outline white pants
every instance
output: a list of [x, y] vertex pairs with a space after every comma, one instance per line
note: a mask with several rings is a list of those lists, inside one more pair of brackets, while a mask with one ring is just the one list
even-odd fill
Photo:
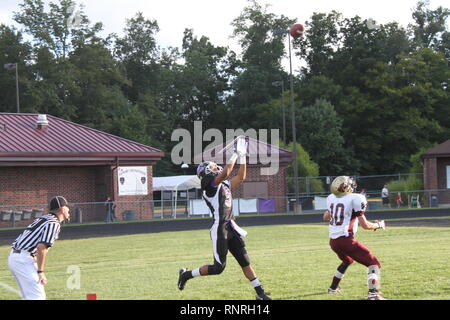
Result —
[[39, 283], [39, 278], [37, 272], [37, 264], [34, 258], [28, 252], [24, 251], [20, 253], [14, 253], [12, 250], [9, 255], [8, 262], [9, 268], [16, 280], [22, 294], [22, 300], [45, 300], [46, 298], [45, 290], [43, 285]]

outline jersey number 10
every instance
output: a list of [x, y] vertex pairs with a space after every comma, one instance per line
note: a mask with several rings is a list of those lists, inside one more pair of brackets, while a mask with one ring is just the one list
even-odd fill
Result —
[[344, 204], [340, 203], [338, 203], [335, 208], [334, 204], [331, 204], [330, 209], [331, 217], [330, 224], [332, 225], [339, 226], [343, 224], [344, 220], [344, 208], [345, 210]]

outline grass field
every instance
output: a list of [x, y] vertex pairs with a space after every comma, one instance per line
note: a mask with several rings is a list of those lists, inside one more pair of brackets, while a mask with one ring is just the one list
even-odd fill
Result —
[[[182, 300], [186, 299], [201, 300], [213, 299], [217, 300], [254, 299], [254, 292], [249, 283], [244, 277], [239, 266], [230, 254], [226, 269], [222, 275], [189, 280], [184, 291], [179, 291], [176, 285], [179, 267], [193, 268], [213, 261], [208, 229], [197, 231], [170, 232], [77, 240], [59, 240], [50, 251], [47, 260], [46, 274], [49, 282], [46, 287], [47, 298], [51, 300], [72, 299], [86, 299], [86, 293], [96, 293], [99, 300], [121, 299]], [[276, 225], [278, 226], [248, 227], [249, 234], [246, 241], [252, 263], [261, 281], [274, 299], [293, 300], [322, 300], [345, 299], [351, 300], [366, 299], [366, 267], [355, 263], [349, 268], [341, 285], [343, 292], [340, 296], [325, 294], [339, 261], [328, 245], [328, 231], [326, 225]], [[450, 300], [450, 228], [391, 227], [384, 231], [358, 231], [357, 238], [366, 244], [382, 263], [382, 290], [386, 299], [399, 300], [421, 299], [434, 300]], [[1, 246], [0, 251], [0, 300], [12, 300], [20, 297], [9, 288], [18, 288], [7, 267], [8, 246]], [[70, 265], [81, 269], [81, 289], [67, 289], [67, 282], [73, 274], [67, 272]]]

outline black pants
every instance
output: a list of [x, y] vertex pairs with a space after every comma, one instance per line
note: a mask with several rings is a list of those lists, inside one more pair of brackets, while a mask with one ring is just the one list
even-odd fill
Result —
[[250, 265], [250, 261], [245, 247], [245, 243], [241, 236], [227, 223], [221, 223], [213, 226], [210, 231], [212, 243], [213, 243], [214, 260], [214, 264], [208, 266], [208, 274], [221, 274], [225, 268], [228, 251], [233, 255], [241, 267], [246, 267]]

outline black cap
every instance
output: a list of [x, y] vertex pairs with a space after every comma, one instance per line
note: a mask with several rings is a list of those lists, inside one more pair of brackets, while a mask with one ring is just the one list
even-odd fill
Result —
[[60, 208], [66, 206], [68, 206], [68, 202], [64, 197], [60, 196], [54, 196], [50, 201], [49, 206], [49, 210], [52, 211], [56, 211]]

